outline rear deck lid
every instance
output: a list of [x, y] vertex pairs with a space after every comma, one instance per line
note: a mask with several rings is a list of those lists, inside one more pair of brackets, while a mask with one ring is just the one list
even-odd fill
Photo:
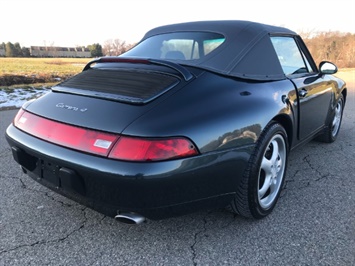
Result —
[[23, 108], [27, 111], [38, 116], [55, 121], [84, 128], [116, 133], [120, 133], [131, 123], [155, 106], [155, 104], [148, 104], [142, 105], [130, 104], [91, 97], [80, 95], [58, 92], [48, 92], [48, 93], [24, 106]]

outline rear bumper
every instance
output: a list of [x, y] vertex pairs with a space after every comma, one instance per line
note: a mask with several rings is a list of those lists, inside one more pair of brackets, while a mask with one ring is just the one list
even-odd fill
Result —
[[63, 195], [113, 218], [119, 212], [134, 212], [151, 219], [161, 219], [184, 214], [204, 209], [209, 209], [223, 207], [229, 204], [235, 194], [235, 190], [248, 162], [253, 146], [246, 146], [241, 148], [172, 161], [143, 163], [119, 161], [95, 156], [72, 150], [40, 140], [25, 133], [10, 125], [6, 132], [6, 138], [13, 151], [14, 159], [21, 165], [28, 175], [38, 182]]

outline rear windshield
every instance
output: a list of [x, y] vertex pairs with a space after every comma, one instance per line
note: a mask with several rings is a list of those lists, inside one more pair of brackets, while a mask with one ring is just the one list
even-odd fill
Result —
[[122, 55], [126, 57], [137, 57], [174, 60], [192, 60], [201, 59], [215, 50], [226, 40], [223, 35], [217, 33], [205, 32], [176, 32], [166, 34], [156, 35], [146, 39], [130, 50]]

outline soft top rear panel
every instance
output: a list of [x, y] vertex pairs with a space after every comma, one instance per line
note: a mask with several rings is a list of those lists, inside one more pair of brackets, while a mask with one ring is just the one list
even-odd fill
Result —
[[53, 91], [57, 91], [70, 93], [101, 98], [139, 104], [145, 103], [151, 101], [176, 85], [180, 81], [177, 77], [170, 75], [153, 72], [132, 70], [112, 69], [103, 69], [93, 68], [82, 72], [75, 76], [59, 84], [52, 88]]
[[[131, 49], [120, 56], [125, 57], [132, 57], [151, 58], [158, 59], [167, 56], [161, 50], [167, 40], [183, 40], [180, 47], [173, 46], [174, 50], [167, 46], [168, 51], [179, 51], [192, 55], [195, 51], [195, 42], [199, 42], [198, 46], [203, 46], [206, 41], [216, 39], [218, 35], [223, 37], [224, 41], [217, 47], [208, 53], [202, 55], [202, 49], [198, 49], [202, 56], [186, 58], [179, 57], [172, 59], [175, 57], [167, 57], [166, 60], [173, 60], [185, 66], [197, 67], [206, 70], [212, 71], [223, 75], [245, 79], [265, 81], [284, 80], [286, 78], [277, 55], [271, 41], [270, 36], [289, 36], [293, 37], [298, 36], [296, 33], [286, 28], [263, 24], [249, 21], [235, 20], [214, 20], [210, 21], [197, 21], [167, 25], [158, 27], [148, 31], [140, 42]], [[188, 47], [184, 47], [186, 41], [193, 43]]]

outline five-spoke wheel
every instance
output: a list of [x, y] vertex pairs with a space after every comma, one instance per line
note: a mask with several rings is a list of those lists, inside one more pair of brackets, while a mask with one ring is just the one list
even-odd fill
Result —
[[262, 208], [267, 209], [273, 204], [279, 192], [285, 171], [286, 161], [286, 144], [284, 138], [281, 134], [276, 134], [270, 141], [268, 146], [262, 159], [258, 180], [258, 197], [259, 203]]
[[271, 213], [279, 197], [284, 181], [286, 171], [288, 155], [288, 139], [286, 131], [281, 124], [273, 121], [264, 129], [258, 140], [254, 151], [249, 160], [248, 166], [238, 187], [236, 195], [230, 206], [234, 212], [245, 217], [262, 218]]

